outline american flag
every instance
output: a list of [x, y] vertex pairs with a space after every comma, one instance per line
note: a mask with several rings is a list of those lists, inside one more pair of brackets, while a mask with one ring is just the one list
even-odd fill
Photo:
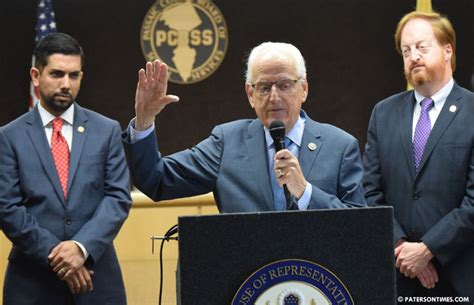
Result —
[[[39, 42], [41, 39], [49, 34], [57, 32], [55, 17], [52, 7], [52, 0], [38, 0], [37, 15], [35, 44]], [[31, 81], [30, 86], [30, 90], [29, 107], [30, 111], [39, 101], [39, 93]], [[32, 68], [35, 64], [35, 58], [33, 54], [32, 59]]]

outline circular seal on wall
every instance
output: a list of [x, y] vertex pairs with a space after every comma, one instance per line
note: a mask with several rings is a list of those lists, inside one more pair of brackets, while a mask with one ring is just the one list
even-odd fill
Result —
[[233, 298], [231, 305], [244, 305], [248, 304], [263, 305], [285, 305], [289, 304], [296, 305], [353, 305], [354, 302], [348, 290], [338, 277], [330, 271], [322, 266], [311, 261], [295, 259], [289, 259], [271, 263], [261, 268], [252, 274], [241, 286]]
[[155, 4], [149, 9], [143, 21], [141, 31], [141, 43], [142, 51], [147, 61], [158, 59], [169, 66], [169, 80], [174, 83], [185, 84], [191, 84], [204, 80], [216, 71], [224, 59], [226, 53], [228, 41], [228, 32], [226, 23], [223, 15], [217, 6], [210, 0], [157, 0]]

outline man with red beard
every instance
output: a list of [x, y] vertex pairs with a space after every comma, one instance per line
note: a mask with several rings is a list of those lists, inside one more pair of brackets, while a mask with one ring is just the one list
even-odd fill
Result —
[[[363, 183], [368, 204], [373, 206], [388, 205], [394, 207], [394, 252], [396, 261], [399, 302], [406, 297], [470, 297], [470, 305], [474, 300], [474, 103], [474, 94], [456, 84], [452, 77], [455, 66], [455, 56], [456, 42], [454, 29], [447, 18], [436, 13], [411, 12], [403, 17], [398, 24], [395, 35], [396, 47], [403, 57], [405, 77], [414, 89], [397, 94], [382, 101], [375, 106], [370, 119], [364, 157], [365, 174]], [[422, 302], [420, 298], [412, 300]]]

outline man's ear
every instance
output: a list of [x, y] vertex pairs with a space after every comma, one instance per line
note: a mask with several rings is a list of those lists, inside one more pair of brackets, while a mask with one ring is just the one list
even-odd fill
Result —
[[451, 62], [451, 59], [453, 55], [453, 50], [451, 44], [447, 44], [445, 47], [445, 61], [447, 62]]
[[245, 90], [250, 104], [253, 109], [255, 104], [254, 102], [253, 99], [253, 94], [254, 92], [252, 87], [250, 83], [246, 82], [245, 85]]
[[302, 98], [302, 102], [303, 104], [306, 100], [308, 95], [309, 89], [308, 83], [306, 79], [303, 82], [302, 86], [303, 86]]
[[30, 74], [31, 80], [34, 85], [35, 86], [39, 86], [39, 80], [41, 73], [39, 69], [35, 67], [32, 67], [30, 70]]

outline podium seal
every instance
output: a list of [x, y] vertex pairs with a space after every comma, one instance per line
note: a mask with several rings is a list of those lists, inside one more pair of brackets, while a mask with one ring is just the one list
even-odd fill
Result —
[[231, 305], [245, 305], [247, 304], [264, 305], [355, 305], [352, 297], [346, 287], [335, 274], [322, 266], [311, 261], [295, 259], [289, 259], [271, 263], [254, 272], [241, 286], [235, 295]]
[[204, 80], [215, 72], [223, 61], [226, 54], [228, 39], [228, 32], [226, 23], [223, 15], [217, 6], [210, 0], [157, 0], [144, 17], [141, 30], [141, 46], [143, 54], [147, 61], [158, 59], [168, 65], [170, 74], [169, 81], [180, 84], [191, 84]]

